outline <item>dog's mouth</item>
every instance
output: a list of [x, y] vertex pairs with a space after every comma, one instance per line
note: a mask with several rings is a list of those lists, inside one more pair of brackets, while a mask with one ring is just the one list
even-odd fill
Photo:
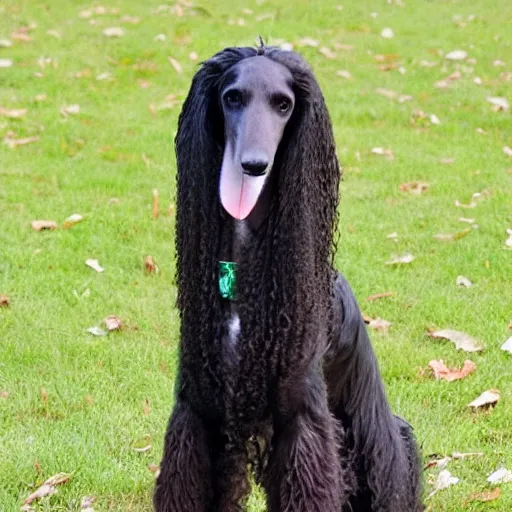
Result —
[[253, 172], [244, 170], [241, 166], [230, 165], [229, 162], [224, 161], [221, 169], [219, 190], [221, 203], [225, 210], [235, 219], [240, 220], [247, 218], [256, 205], [263, 189], [268, 175], [268, 170], [256, 174]]

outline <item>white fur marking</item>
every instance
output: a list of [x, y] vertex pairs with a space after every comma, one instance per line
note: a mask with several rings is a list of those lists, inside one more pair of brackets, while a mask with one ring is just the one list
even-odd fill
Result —
[[232, 346], [235, 346], [237, 343], [241, 328], [240, 324], [240, 320], [239, 316], [235, 313], [234, 313], [231, 318], [229, 322], [229, 338]]

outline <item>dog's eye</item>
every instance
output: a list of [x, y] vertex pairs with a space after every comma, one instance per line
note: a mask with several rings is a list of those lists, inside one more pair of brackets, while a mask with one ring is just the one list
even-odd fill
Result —
[[277, 105], [278, 110], [282, 113], [286, 113], [290, 110], [291, 106], [291, 101], [287, 98], [283, 97], [278, 99], [276, 103]]
[[237, 107], [241, 105], [242, 101], [242, 96], [239, 90], [231, 90], [227, 92], [226, 92], [224, 96], [224, 100], [228, 106], [233, 107]]

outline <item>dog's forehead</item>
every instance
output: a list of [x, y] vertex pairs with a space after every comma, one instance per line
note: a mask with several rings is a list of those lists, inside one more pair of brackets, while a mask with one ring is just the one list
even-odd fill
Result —
[[257, 84], [266, 88], [275, 87], [280, 85], [284, 85], [291, 87], [293, 80], [292, 74], [286, 66], [267, 57], [263, 56], [255, 56], [244, 59], [235, 65], [234, 69], [236, 72], [236, 82], [248, 83], [249, 85]]

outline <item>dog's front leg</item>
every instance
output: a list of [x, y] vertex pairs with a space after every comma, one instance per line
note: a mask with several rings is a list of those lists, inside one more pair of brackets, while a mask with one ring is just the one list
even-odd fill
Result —
[[267, 493], [268, 512], [340, 512], [343, 495], [342, 486], [342, 472], [339, 459], [335, 422], [329, 412], [326, 401], [326, 393], [322, 377], [319, 370], [304, 378], [302, 382], [287, 385], [280, 391], [279, 406], [282, 413], [276, 420], [276, 428], [271, 456], [264, 481]]
[[202, 420], [190, 407], [186, 402], [179, 400], [176, 404], [170, 419], [165, 439], [164, 453], [161, 463], [160, 474], [157, 480], [154, 497], [154, 504], [156, 512], [206, 512], [210, 510], [213, 495], [212, 474], [212, 456], [210, 436]]

